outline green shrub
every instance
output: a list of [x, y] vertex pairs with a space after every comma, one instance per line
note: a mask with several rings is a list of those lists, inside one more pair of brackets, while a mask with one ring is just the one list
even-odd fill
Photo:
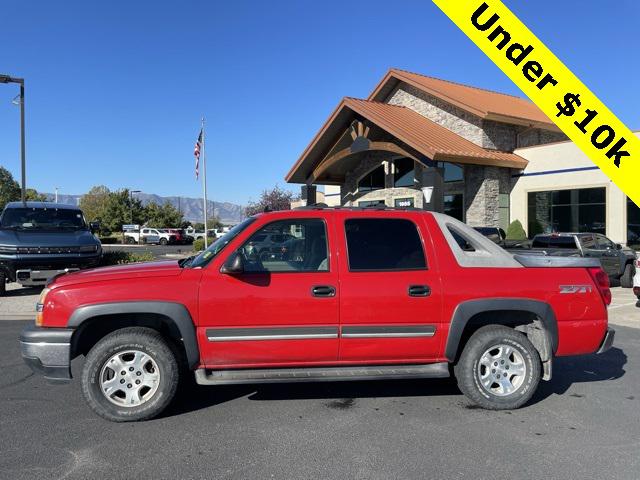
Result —
[[154, 259], [153, 255], [149, 252], [134, 253], [123, 251], [109, 251], [103, 253], [100, 265], [103, 266], [107, 266], [124, 264], [133, 263], [153, 261]]
[[527, 238], [526, 233], [520, 221], [515, 219], [508, 227], [506, 234], [506, 240], [526, 240]]
[[119, 243], [119, 238], [110, 236], [108, 237], [100, 237], [99, 239], [102, 244], [115, 244]]
[[192, 247], [194, 252], [198, 252], [204, 250], [205, 246], [204, 245], [204, 239], [196, 239], [193, 243]]

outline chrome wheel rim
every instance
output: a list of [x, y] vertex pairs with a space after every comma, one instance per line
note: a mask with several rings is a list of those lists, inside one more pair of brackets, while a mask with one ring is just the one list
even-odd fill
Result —
[[100, 374], [100, 388], [103, 395], [113, 404], [126, 407], [136, 407], [141, 405], [153, 398], [159, 386], [160, 372], [157, 364], [153, 357], [147, 353], [137, 350], [126, 350], [112, 356], [105, 362]]
[[480, 358], [477, 369], [478, 380], [483, 389], [495, 396], [507, 396], [512, 394], [522, 387], [527, 373], [527, 368], [522, 353], [510, 345], [498, 344], [487, 349]]

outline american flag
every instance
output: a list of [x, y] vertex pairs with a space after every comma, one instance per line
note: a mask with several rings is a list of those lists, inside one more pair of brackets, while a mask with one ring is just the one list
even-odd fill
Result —
[[201, 130], [198, 138], [195, 144], [194, 150], [195, 162], [195, 174], [197, 180], [199, 176], [199, 162], [202, 140], [203, 131]]

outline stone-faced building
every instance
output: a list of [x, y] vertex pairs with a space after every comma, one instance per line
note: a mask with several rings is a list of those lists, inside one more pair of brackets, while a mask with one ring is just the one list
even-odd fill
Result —
[[305, 184], [306, 202], [316, 202], [316, 185], [324, 185], [324, 202], [331, 205], [366, 206], [383, 203], [389, 206], [410, 206], [447, 213], [473, 226], [507, 226], [510, 219], [510, 194], [518, 176], [528, 166], [528, 161], [513, 150], [567, 139], [541, 110], [525, 99], [391, 68], [367, 99], [344, 98], [299, 158], [286, 177], [287, 182]]

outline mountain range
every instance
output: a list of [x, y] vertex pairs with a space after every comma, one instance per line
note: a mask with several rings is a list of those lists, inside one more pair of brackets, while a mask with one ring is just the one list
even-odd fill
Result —
[[[185, 219], [194, 223], [203, 221], [203, 203], [201, 198], [166, 196], [161, 196], [154, 194], [138, 193], [134, 195], [145, 205], [151, 202], [155, 202], [161, 205], [168, 202], [180, 211]], [[234, 224], [239, 222], [245, 217], [243, 206], [227, 202], [220, 202], [208, 200], [208, 205], [207, 212], [210, 217], [212, 213], [216, 216], [225, 224]], [[78, 205], [82, 195], [70, 195], [58, 194], [58, 202], [63, 204]], [[50, 201], [55, 200], [55, 195], [50, 193], [45, 193]]]

